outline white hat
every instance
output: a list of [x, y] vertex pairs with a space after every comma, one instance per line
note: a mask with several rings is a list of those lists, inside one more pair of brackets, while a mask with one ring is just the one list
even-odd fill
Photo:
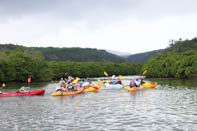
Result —
[[83, 86], [88, 86], [89, 84], [89, 82], [85, 82], [85, 83], [81, 85]]
[[115, 75], [114, 76], [113, 74], [112, 79], [115, 79]]

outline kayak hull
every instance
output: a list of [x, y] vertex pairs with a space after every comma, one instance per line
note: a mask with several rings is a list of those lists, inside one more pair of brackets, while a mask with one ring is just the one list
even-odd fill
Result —
[[84, 92], [97, 92], [99, 90], [99, 86], [95, 86], [93, 87], [89, 87], [91, 88], [84, 89]]
[[140, 89], [139, 87], [134, 87], [130, 88], [129, 86], [126, 86], [125, 89], [130, 92], [133, 92], [141, 90]]
[[22, 93], [14, 92], [1, 93], [0, 96], [1, 97], [8, 97], [21, 96], [30, 96], [39, 95], [43, 95], [45, 92], [45, 90], [33, 90], [31, 91]]
[[151, 82], [153, 83], [148, 82], [146, 84], [145, 82], [142, 86], [141, 85], [142, 89], [152, 88], [156, 88], [157, 84], [156, 82]]
[[55, 92], [50, 95], [54, 96], [66, 96], [79, 94], [83, 92], [85, 90], [82, 88], [77, 88], [77, 91], [69, 92], [60, 92], [62, 91]]

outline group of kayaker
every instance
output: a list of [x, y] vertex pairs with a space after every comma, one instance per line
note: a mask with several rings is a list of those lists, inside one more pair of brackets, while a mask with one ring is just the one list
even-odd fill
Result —
[[115, 75], [113, 75], [113, 76], [108, 78], [107, 82], [110, 84], [122, 84], [122, 82], [119, 76], [116, 80]]
[[72, 91], [77, 91], [77, 87], [83, 87], [85, 89], [91, 86], [92, 86], [92, 85], [89, 79], [87, 78], [83, 81], [81, 83], [77, 80], [79, 80], [79, 78], [74, 79], [72, 76], [68, 76], [68, 79], [63, 80], [65, 79], [61, 78], [61, 79], [58, 86], [56, 87], [56, 91], [61, 91], [65, 92]]

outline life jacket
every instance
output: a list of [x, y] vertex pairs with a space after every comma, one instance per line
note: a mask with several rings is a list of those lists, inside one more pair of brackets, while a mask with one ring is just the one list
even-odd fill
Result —
[[133, 80], [131, 80], [129, 86], [131, 87], [135, 87], [135, 81]]

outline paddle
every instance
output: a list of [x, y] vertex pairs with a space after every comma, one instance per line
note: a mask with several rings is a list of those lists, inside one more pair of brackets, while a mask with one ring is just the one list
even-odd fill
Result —
[[[1, 88], [0, 89], [6, 88], [4, 87], [6, 86], [5, 83], [3, 83]], [[2, 93], [1, 89], [0, 92], [1, 93]]]
[[104, 71], [104, 75], [107, 76], [109, 76], [107, 72]]
[[120, 75], [119, 76], [120, 79], [124, 79], [124, 76]]
[[147, 72], [147, 70], [144, 70], [144, 72], [142, 74], [143, 77]]
[[29, 75], [28, 79], [29, 89], [29, 93], [31, 89], [31, 87], [30, 89], [31, 77]]

